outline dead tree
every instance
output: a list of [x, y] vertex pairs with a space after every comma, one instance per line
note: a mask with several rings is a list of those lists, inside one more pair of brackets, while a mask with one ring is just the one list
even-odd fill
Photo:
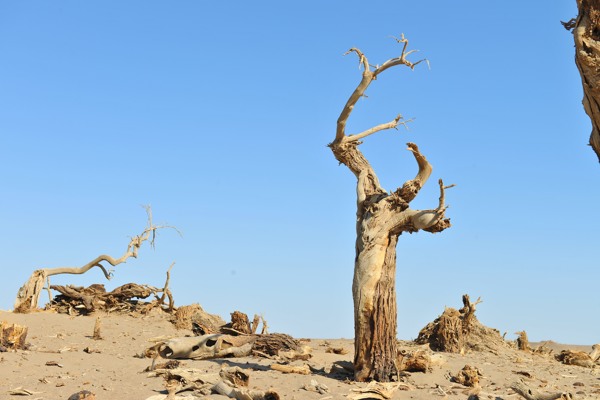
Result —
[[440, 194], [439, 205], [433, 210], [412, 210], [408, 204], [413, 200], [431, 175], [432, 167], [414, 143], [407, 143], [408, 149], [413, 155], [418, 166], [418, 172], [414, 179], [405, 182], [403, 186], [389, 193], [381, 187], [377, 176], [366, 158], [358, 148], [362, 139], [381, 131], [396, 128], [405, 122], [400, 114], [390, 122], [381, 124], [356, 134], [346, 135], [347, 121], [354, 107], [369, 86], [381, 73], [395, 66], [405, 66], [412, 69], [423, 60], [414, 63], [405, 58], [415, 50], [407, 51], [408, 41], [403, 35], [397, 42], [403, 46], [401, 55], [372, 68], [364, 54], [357, 48], [350, 49], [346, 54], [355, 53], [363, 70], [362, 79], [346, 103], [337, 121], [337, 129], [334, 141], [329, 146], [337, 160], [348, 167], [357, 179], [357, 232], [353, 290], [355, 327], [355, 380], [360, 381], [388, 381], [398, 373], [395, 363], [397, 355], [396, 342], [397, 314], [395, 286], [396, 260], [396, 246], [399, 235], [405, 232], [413, 233], [422, 230], [434, 233], [442, 231], [450, 226], [450, 220], [445, 218], [445, 191], [448, 187], [439, 179]]
[[119, 258], [114, 258], [109, 255], [101, 255], [81, 267], [67, 267], [47, 268], [39, 269], [33, 272], [29, 279], [18, 291], [14, 306], [14, 312], [23, 313], [29, 312], [37, 308], [40, 295], [46, 283], [50, 294], [50, 288], [49, 277], [54, 275], [65, 274], [83, 274], [95, 267], [100, 268], [108, 281], [112, 278], [112, 270], [107, 270], [101, 262], [106, 262], [113, 267], [126, 262], [130, 257], [137, 258], [139, 250], [143, 243], [150, 239], [150, 243], [153, 248], [157, 230], [164, 228], [176, 228], [164, 225], [159, 226], [153, 225], [151, 207], [145, 206], [148, 218], [146, 227], [141, 234], [132, 237], [124, 254]]
[[567, 30], [572, 30], [575, 44], [575, 61], [582, 80], [583, 92], [583, 104], [585, 111], [590, 118], [592, 125], [592, 131], [588, 142], [600, 160], [600, 0], [577, 0], [578, 12], [578, 16], [570, 21], [563, 24]]

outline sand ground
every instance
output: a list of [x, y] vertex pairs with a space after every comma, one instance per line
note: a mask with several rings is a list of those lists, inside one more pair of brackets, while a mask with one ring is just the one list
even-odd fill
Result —
[[[0, 399], [12, 399], [23, 397], [34, 399], [64, 399], [81, 390], [88, 390], [94, 393], [97, 399], [143, 399], [166, 392], [162, 378], [153, 376], [144, 370], [151, 364], [151, 359], [139, 357], [152, 343], [151, 338], [191, 335], [191, 331], [176, 329], [158, 309], [153, 315], [140, 316], [101, 314], [103, 340], [93, 340], [92, 335], [97, 315], [76, 317], [48, 312], [22, 314], [0, 311], [0, 320], [27, 326], [29, 349], [0, 353]], [[547, 356], [542, 356], [511, 349], [496, 355], [491, 353], [443, 354], [444, 363], [427, 373], [418, 372], [406, 374], [403, 378], [411, 390], [396, 390], [391, 399], [467, 399], [468, 388], [450, 381], [450, 375], [454, 375], [467, 364], [481, 370], [481, 397], [496, 400], [522, 398], [509, 388], [511, 383], [521, 379], [534, 389], [550, 392], [566, 391], [590, 398], [600, 398], [600, 374], [588, 368], [564, 365]], [[366, 387], [366, 383], [358, 383], [330, 373], [315, 373], [311, 375], [286, 374], [268, 369], [272, 360], [254, 357], [245, 357], [225, 360], [183, 360], [186, 367], [199, 369], [209, 373], [218, 373], [223, 362], [246, 369], [250, 372], [250, 387], [262, 390], [272, 388], [284, 399], [333, 399], [347, 399], [356, 394], [353, 389]], [[328, 371], [335, 361], [352, 361], [353, 341], [346, 339], [311, 339], [306, 342], [312, 349], [313, 357], [308, 361], [294, 361], [298, 366], [307, 363], [314, 368]], [[302, 389], [313, 380], [328, 387], [328, 391], [322, 394]], [[550, 343], [556, 352], [566, 348], [589, 350], [589, 346], [572, 346]], [[327, 347], [343, 347], [349, 353], [341, 355], [326, 352]], [[26, 389], [32, 394], [28, 396], [11, 395], [10, 391], [18, 388]], [[419, 347], [409, 342], [400, 342], [403, 348]], [[206, 399], [226, 399], [219, 395], [209, 395]]]

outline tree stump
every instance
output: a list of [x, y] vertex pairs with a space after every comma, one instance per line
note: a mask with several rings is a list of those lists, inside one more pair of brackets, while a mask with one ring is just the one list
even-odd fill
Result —
[[10, 324], [6, 321], [0, 322], [0, 347], [9, 350], [23, 349], [26, 348], [26, 343], [25, 343], [28, 331], [28, 327], [15, 324]]

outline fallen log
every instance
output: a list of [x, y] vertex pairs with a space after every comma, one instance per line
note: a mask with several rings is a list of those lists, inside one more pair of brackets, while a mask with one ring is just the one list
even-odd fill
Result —
[[291, 373], [305, 375], [309, 375], [311, 374], [311, 370], [309, 366], [305, 364], [301, 366], [297, 366], [282, 364], [273, 364], [269, 366], [273, 370], [278, 371], [284, 373]]
[[555, 393], [543, 393], [529, 387], [521, 381], [517, 382], [514, 382], [510, 387], [517, 393], [523, 397], [527, 400], [555, 400], [559, 399], [570, 400], [575, 400], [576, 398], [573, 394], [565, 392]]

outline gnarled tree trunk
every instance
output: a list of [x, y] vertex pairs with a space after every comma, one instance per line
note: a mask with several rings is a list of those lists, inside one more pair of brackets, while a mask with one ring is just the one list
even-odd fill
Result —
[[438, 207], [430, 210], [414, 210], [409, 208], [409, 204], [416, 196], [431, 174], [432, 168], [415, 144], [408, 142], [408, 150], [412, 152], [419, 168], [417, 176], [390, 194], [382, 188], [373, 169], [358, 147], [360, 140], [377, 132], [393, 128], [406, 123], [399, 114], [393, 121], [376, 126], [358, 134], [346, 135], [345, 129], [347, 120], [357, 102], [361, 98], [372, 81], [386, 69], [399, 65], [404, 65], [412, 69], [423, 60], [413, 63], [405, 58], [413, 51], [407, 51], [408, 41], [403, 37], [396, 40], [403, 45], [402, 55], [387, 61], [373, 70], [364, 54], [359, 49], [353, 48], [347, 53], [356, 53], [364, 70], [361, 81], [348, 100], [338, 119], [335, 139], [329, 146], [337, 160], [348, 167], [357, 178], [357, 232], [353, 290], [355, 325], [355, 380], [360, 381], [389, 381], [397, 375], [397, 350], [396, 343], [397, 313], [395, 286], [396, 264], [396, 246], [399, 235], [403, 232], [414, 232], [421, 230], [439, 232], [451, 226], [449, 220], [445, 218], [444, 185], [439, 181], [441, 194]]
[[583, 99], [584, 109], [590, 118], [592, 125], [592, 131], [590, 137], [589, 143], [592, 148], [600, 160], [600, 0], [577, 0], [578, 12], [578, 17], [568, 22], [562, 24], [569, 30], [573, 29], [575, 45], [575, 61], [581, 77], [584, 94]]

